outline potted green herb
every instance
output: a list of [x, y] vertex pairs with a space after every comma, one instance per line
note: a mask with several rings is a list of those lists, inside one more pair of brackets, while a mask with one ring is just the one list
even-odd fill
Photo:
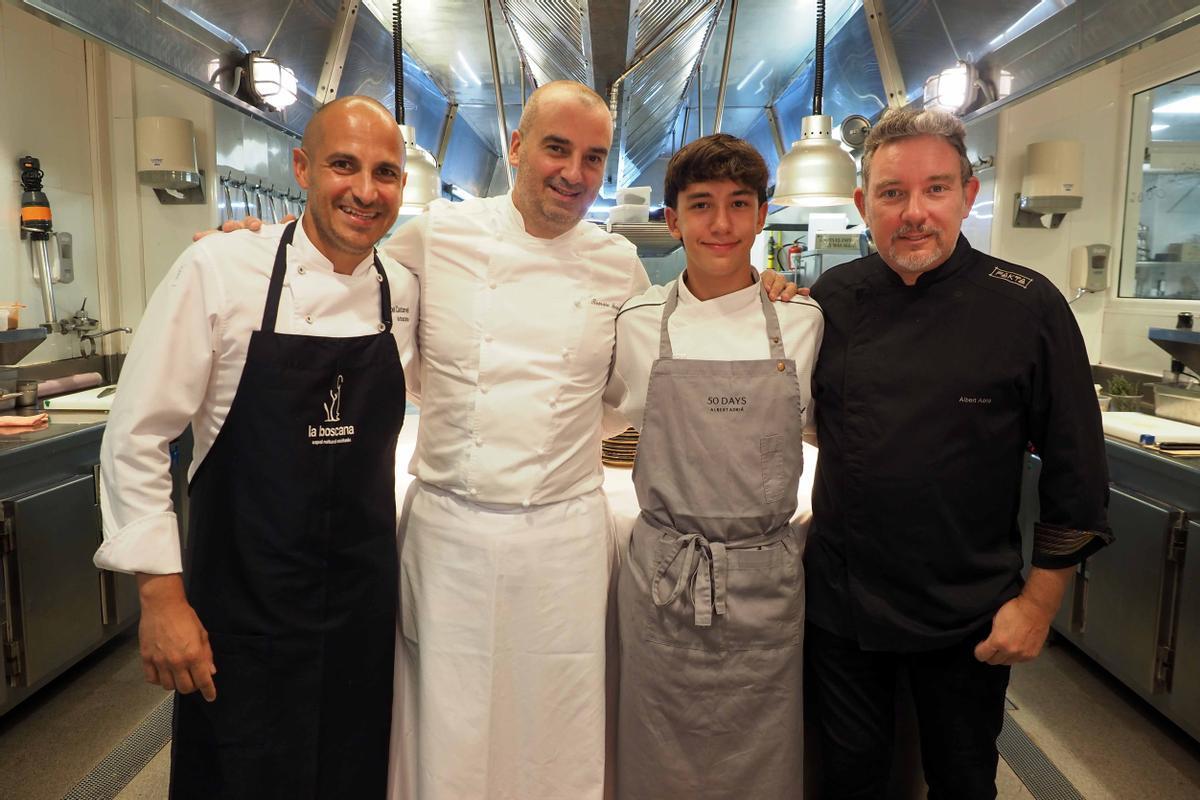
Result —
[[1137, 385], [1131, 382], [1122, 374], [1114, 374], [1109, 379], [1107, 385], [1107, 393], [1111, 398], [1110, 411], [1139, 411], [1142, 396]]

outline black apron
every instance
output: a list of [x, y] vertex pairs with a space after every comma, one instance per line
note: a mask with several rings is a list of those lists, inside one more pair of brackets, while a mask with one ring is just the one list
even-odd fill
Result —
[[208, 632], [216, 667], [217, 700], [208, 704], [199, 693], [176, 695], [171, 772], [171, 798], [371, 798], [385, 795], [392, 690], [397, 582], [394, 452], [405, 409], [405, 380], [391, 328], [389, 285], [377, 255], [374, 264], [381, 293], [379, 334], [342, 338], [281, 334], [274, 331], [286, 269], [286, 254], [296, 222], [286, 229], [277, 251], [261, 328], [251, 336], [245, 368], [226, 421], [190, 484], [191, 515], [183, 570], [187, 596]]

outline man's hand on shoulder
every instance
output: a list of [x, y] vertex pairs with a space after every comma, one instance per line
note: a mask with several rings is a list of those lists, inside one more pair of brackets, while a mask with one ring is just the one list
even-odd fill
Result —
[[1039, 655], [1048, 635], [1053, 613], [1048, 613], [1027, 597], [1017, 596], [1004, 604], [994, 615], [990, 635], [976, 646], [974, 653], [977, 660], [993, 665], [1009, 665], [1033, 660]]
[[[228, 220], [222, 224], [220, 228], [201, 231], [194, 233], [193, 242], [219, 232], [227, 233], [243, 229], [247, 229], [256, 232], [260, 230], [263, 224], [262, 220], [253, 216], [248, 216], [240, 220]], [[288, 214], [280, 221], [284, 223], [290, 222], [296, 219], [295, 215]]]
[[216, 672], [207, 632], [185, 597], [181, 574], [153, 575], [139, 573], [137, 577], [141, 604], [141, 618], [139, 626], [139, 639], [143, 670], [147, 682], [185, 694], [200, 691], [205, 700], [211, 702], [217, 697], [212, 675]]
[[799, 293], [807, 295], [807, 290], [802, 290], [794, 283], [789, 281], [781, 274], [773, 270], [762, 270], [761, 278], [770, 300], [775, 301], [787, 302], [793, 298]]

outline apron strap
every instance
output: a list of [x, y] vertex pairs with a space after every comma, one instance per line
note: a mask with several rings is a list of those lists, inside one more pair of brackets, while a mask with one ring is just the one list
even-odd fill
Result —
[[263, 319], [259, 330], [274, 333], [287, 263], [286, 257], [287, 247], [292, 243], [294, 231], [298, 221], [293, 221], [286, 226], [277, 249], [265, 305]]
[[377, 251], [373, 250], [373, 263], [380, 286], [381, 322], [380, 331], [384, 333], [390, 333], [392, 329], [392, 319], [391, 308], [390, 285], [379, 258]]
[[760, 279], [760, 298], [766, 323], [766, 329], [770, 346], [770, 357], [779, 360], [786, 358], [782, 340], [781, 329], [774, 302], [769, 299], [765, 286]]
[[[274, 333], [282, 290], [287, 268], [287, 248], [293, 242], [294, 230], [299, 221], [293, 221], [286, 226], [276, 252], [260, 330]], [[380, 286], [380, 308], [381, 320], [379, 328], [381, 332], [390, 333], [392, 329], [390, 286], [377, 252], [373, 249], [373, 264]]]
[[[766, 323], [766, 329], [770, 350], [770, 357], [777, 360], [785, 358], [781, 329], [774, 303], [769, 299], [765, 286], [759, 278], [760, 290], [760, 299]], [[659, 359], [671, 359], [673, 354], [668, 327], [669, 319], [678, 306], [678, 282], [684, 278], [682, 274], [671, 286], [663, 309], [660, 327], [660, 342]]]

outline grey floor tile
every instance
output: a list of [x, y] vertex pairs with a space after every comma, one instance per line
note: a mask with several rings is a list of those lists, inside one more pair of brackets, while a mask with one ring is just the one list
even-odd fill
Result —
[[164, 690], [145, 683], [140, 664], [135, 631], [130, 631], [109, 643], [0, 719], [0, 798], [18, 800], [58, 800], [131, 731], [163, 700]]
[[1088, 800], [1195, 800], [1200, 797], [1200, 746], [1067, 643], [1049, 646], [1036, 661], [1014, 667], [1009, 693], [1018, 708], [1010, 715]]

